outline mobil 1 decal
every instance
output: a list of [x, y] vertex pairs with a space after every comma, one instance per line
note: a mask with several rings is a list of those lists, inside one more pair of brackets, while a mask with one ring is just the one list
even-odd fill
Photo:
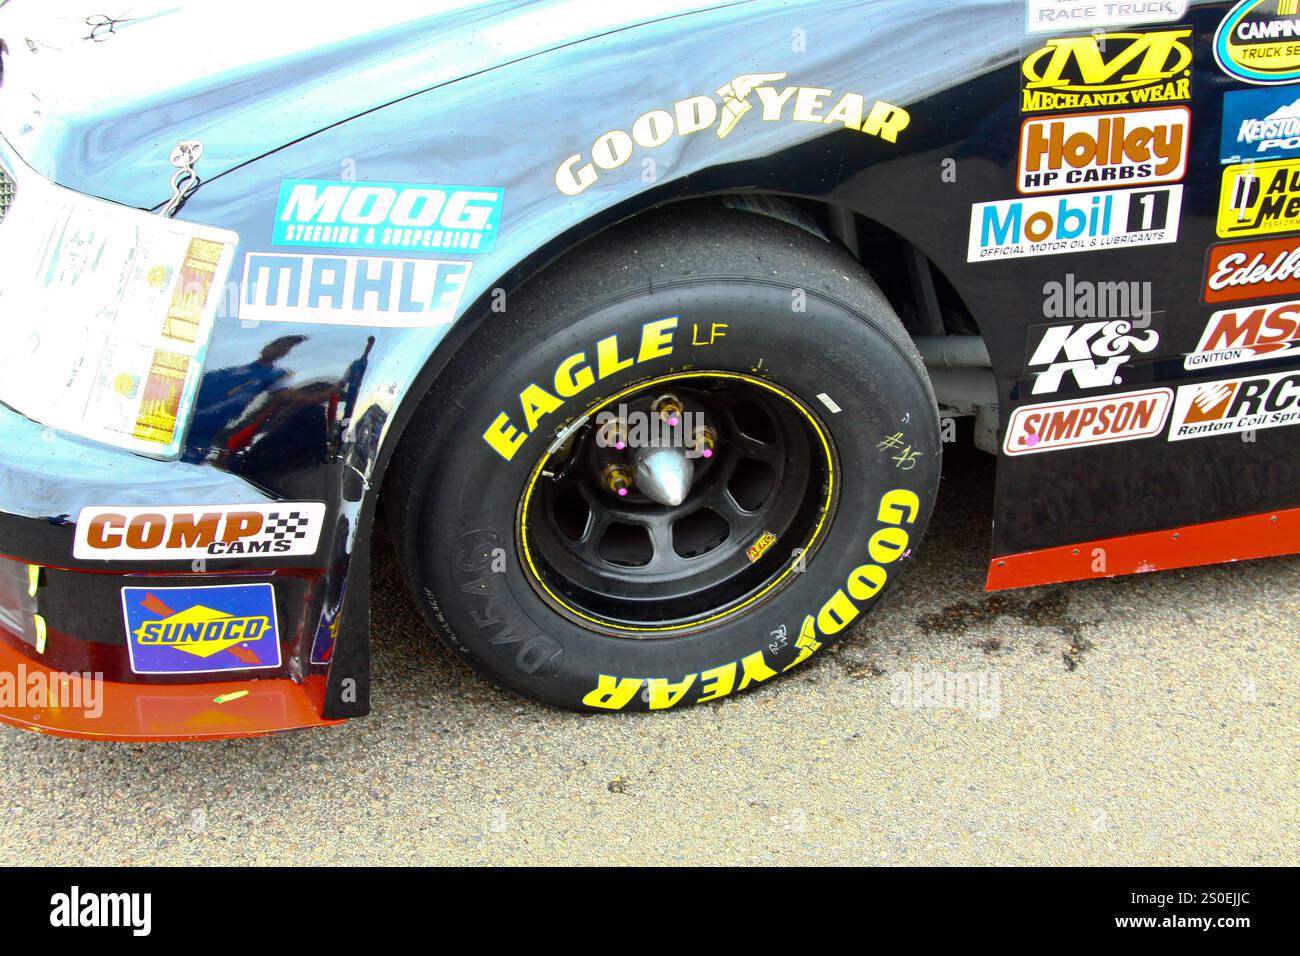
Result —
[[1030, 194], [1092, 189], [1100, 187], [1147, 185], [1180, 181], [1186, 173], [1190, 135], [1190, 111], [1185, 105], [1111, 113], [1081, 113], [1027, 118], [1021, 125], [1017, 186], [1021, 193]]

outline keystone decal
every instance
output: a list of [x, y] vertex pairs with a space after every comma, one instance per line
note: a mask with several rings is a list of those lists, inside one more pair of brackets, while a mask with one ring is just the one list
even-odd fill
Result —
[[1125, 26], [1179, 20], [1186, 12], [1189, 0], [1081, 0], [1027, 0], [1026, 28], [1028, 33], [1073, 31], [1100, 26]]
[[1195, 351], [1185, 357], [1184, 367], [1189, 370], [1244, 363], [1273, 358], [1293, 358], [1300, 354], [1300, 301], [1294, 300], [1264, 305], [1239, 307], [1214, 313], [1207, 324]]
[[1245, 82], [1259, 85], [1292, 83], [1300, 79], [1300, 0], [1241, 0], [1218, 26], [1213, 45], [1216, 62], [1224, 72]]
[[1024, 406], [1013, 411], [1008, 424], [1003, 450], [1005, 454], [1011, 456], [1127, 441], [1155, 436], [1163, 430], [1173, 399], [1173, 391], [1167, 387], [1084, 399]]
[[636, 148], [651, 149], [662, 146], [675, 136], [682, 137], [716, 127], [716, 138], [725, 139], [757, 105], [764, 123], [787, 119], [798, 122], [839, 126], [894, 143], [910, 122], [910, 114], [903, 108], [878, 100], [869, 104], [862, 94], [850, 92], [839, 95], [825, 88], [789, 86], [778, 88], [771, 85], [786, 78], [785, 71], [739, 75], [715, 91], [721, 104], [710, 95], [698, 95], [675, 102], [670, 110], [658, 109], [648, 111], [636, 119], [628, 130], [611, 130], [598, 137], [587, 154], [578, 153], [567, 158], [559, 165], [553, 181], [562, 194], [575, 197], [597, 182], [601, 170], [614, 170], [629, 162]]
[[503, 189], [489, 187], [311, 180], [285, 180], [281, 186], [272, 243], [276, 245], [476, 253], [491, 252], [494, 247], [504, 195]]
[[1220, 157], [1221, 163], [1238, 163], [1282, 159], [1300, 155], [1300, 94], [1293, 88], [1235, 91], [1224, 94]]
[[1226, 243], [1213, 246], [1208, 251], [1204, 299], [1208, 303], [1214, 303], [1275, 296], [1300, 294], [1300, 237], [1240, 243]]
[[136, 674], [197, 674], [279, 667], [281, 663], [280, 647], [273, 586], [267, 582], [258, 584], [159, 588], [123, 587], [122, 600], [131, 668]]
[[1099, 250], [1131, 246], [1172, 243], [1177, 240], [1183, 186], [1179, 185], [1148, 189], [1132, 189], [997, 201], [972, 206], [968, 250], [968, 262]]
[[1131, 111], [1117, 114], [1093, 113], [1029, 119], [1022, 124], [1020, 143], [1018, 188], [1024, 194], [1077, 190], [1101, 186], [1135, 186], [1182, 180], [1186, 170], [1189, 142], [1190, 109], [1182, 106]]
[[1134, 332], [1130, 320], [1098, 321], [1047, 327], [1027, 363], [1029, 372], [1034, 375], [1033, 394], [1048, 394], [1059, 391], [1067, 374], [1073, 378], [1075, 386], [1082, 389], [1095, 388], [1121, 384], [1120, 367], [1131, 360], [1129, 352], [1150, 353], [1159, 346], [1159, 333], [1152, 328]]
[[1226, 167], [1223, 172], [1216, 233], [1221, 237], [1230, 238], [1235, 236], [1286, 232], [1300, 229], [1300, 159], [1240, 164]]
[[241, 320], [410, 328], [452, 323], [456, 317], [472, 266], [471, 262], [396, 258], [248, 253], [245, 258], [243, 303], [239, 315]]
[[73, 557], [84, 560], [114, 560], [159, 561], [255, 556], [281, 557], [295, 555], [315, 555], [327, 507], [321, 502], [283, 502], [274, 504], [239, 504], [184, 507], [133, 507], [87, 506], [81, 510], [77, 522]]
[[1293, 371], [1225, 381], [1179, 386], [1169, 437], [1170, 442], [1222, 434], [1230, 434], [1300, 424], [1300, 372]]
[[1111, 32], [1050, 39], [1022, 62], [1022, 112], [1038, 112], [1069, 109], [1136, 106], [1190, 100], [1192, 51], [1189, 42], [1192, 32], [1190, 27], [1152, 32]]

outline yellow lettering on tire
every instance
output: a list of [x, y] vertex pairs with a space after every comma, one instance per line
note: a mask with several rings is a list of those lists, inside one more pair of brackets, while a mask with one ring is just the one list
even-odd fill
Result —
[[587, 706], [613, 710], [620, 710], [636, 696], [643, 683], [641, 679], [622, 679], [603, 674], [598, 677], [598, 687], [584, 696], [581, 702]]
[[906, 552], [910, 537], [906, 531], [900, 527], [891, 526], [878, 530], [868, 542], [868, 553], [872, 561], [878, 564], [887, 564], [897, 560]]
[[[557, 369], [554, 378], [555, 392], [562, 397], [569, 398], [579, 394], [595, 382], [594, 373], [588, 365], [583, 364], [586, 359], [585, 353], [579, 352], [566, 358]], [[572, 371], [576, 365], [582, 365], [576, 372]]]
[[683, 681], [672, 683], [662, 678], [653, 678], [648, 681], [649, 699], [649, 706], [651, 710], [669, 709], [680, 701], [696, 680], [696, 674], [690, 674]]

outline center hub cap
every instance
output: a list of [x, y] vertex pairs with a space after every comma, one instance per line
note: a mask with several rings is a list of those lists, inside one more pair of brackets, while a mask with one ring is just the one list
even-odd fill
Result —
[[692, 484], [694, 464], [682, 448], [638, 448], [633, 451], [632, 458], [635, 485], [645, 496], [658, 503], [674, 507], [686, 500]]

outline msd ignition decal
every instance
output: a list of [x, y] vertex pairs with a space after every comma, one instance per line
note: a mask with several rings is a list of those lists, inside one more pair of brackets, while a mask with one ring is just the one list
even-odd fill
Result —
[[1300, 300], [1254, 306], [1246, 306], [1215, 312], [1206, 326], [1196, 350], [1185, 357], [1184, 367], [1190, 370], [1269, 359], [1293, 357], [1300, 353]]
[[977, 204], [972, 207], [968, 249], [968, 262], [1042, 255], [1094, 251], [1118, 247], [1171, 243], [1177, 240], [1183, 187], [1178, 185], [1144, 189], [1133, 189], [1008, 200]]
[[411, 328], [451, 323], [455, 319], [473, 265], [469, 262], [395, 258], [247, 253], [245, 260], [243, 303], [238, 317], [242, 320]]
[[1104, 26], [1123, 26], [1173, 21], [1183, 16], [1187, 10], [1188, 0], [1027, 0], [1027, 33], [1056, 32]]
[[1281, 372], [1275, 374], [1179, 387], [1169, 438], [1170, 442], [1221, 434], [1230, 434], [1298, 424], [1300, 420], [1300, 372]]
[[1069, 448], [1114, 443], [1150, 437], [1161, 434], [1173, 401], [1173, 391], [1167, 387], [1085, 399], [1023, 406], [1013, 411], [1008, 424], [1003, 450], [1009, 456], [1037, 453]]
[[[695, 703], [715, 700], [786, 672], [808, 659], [825, 644], [825, 639], [840, 633], [860, 615], [862, 606], [876, 597], [889, 580], [889, 566], [908, 554], [911, 537], [905, 525], [914, 524], [920, 512], [920, 499], [914, 492], [901, 488], [886, 492], [881, 498], [876, 519], [882, 526], [866, 541], [865, 556], [870, 560], [849, 572], [844, 582], [816, 611], [805, 616], [794, 646], [797, 655], [778, 672], [771, 666], [762, 648], [738, 660], [696, 673], [667, 677], [622, 677], [600, 674], [595, 688], [583, 697], [583, 705], [619, 711], [640, 694], [652, 710], [668, 709], [678, 704], [697, 683], [701, 692]], [[785, 639], [786, 629], [784, 624], [772, 633]]]
[[1233, 165], [1226, 167], [1223, 172], [1217, 222], [1217, 234], [1228, 239], [1235, 236], [1286, 232], [1300, 229], [1300, 159]]
[[1190, 110], [1186, 107], [1168, 107], [1112, 114], [1092, 113], [1028, 119], [1022, 124], [1017, 187], [1021, 193], [1058, 192], [1104, 186], [1133, 186], [1179, 181], [1185, 175], [1189, 143]]
[[632, 123], [629, 130], [612, 130], [598, 137], [587, 154], [575, 154], [562, 161], [555, 174], [555, 185], [562, 194], [576, 196], [598, 181], [601, 170], [613, 170], [629, 162], [636, 148], [649, 149], [660, 147], [672, 139], [714, 128], [718, 139], [726, 138], [755, 106], [760, 108], [759, 118], [766, 123], [787, 119], [798, 122], [839, 126], [895, 143], [900, 132], [910, 124], [910, 115], [905, 109], [879, 100], [869, 103], [862, 94], [851, 92], [840, 94], [825, 88], [771, 85], [787, 78], [785, 72], [741, 74], [719, 88], [716, 96], [698, 95], [675, 102], [670, 109], [654, 109], [643, 114]]
[[1246, 82], [1260, 85], [1290, 83], [1300, 79], [1300, 0], [1242, 0], [1228, 14], [1220, 24], [1214, 39], [1214, 53], [1216, 61], [1224, 72]]
[[1192, 50], [1190, 44], [1191, 28], [1144, 32], [1101, 32], [1079, 36], [1050, 39], [1023, 60], [1021, 113], [1072, 109], [1135, 106], [1190, 100]]
[[123, 587], [122, 600], [132, 672], [139, 674], [195, 674], [280, 667], [281, 657], [273, 587], [269, 583], [178, 588]]
[[1031, 329], [1031, 336], [1038, 334], [1037, 344], [1028, 360], [1028, 370], [1034, 377], [1032, 394], [1049, 394], [1059, 391], [1068, 376], [1078, 388], [1085, 389], [1121, 384], [1120, 367], [1132, 359], [1132, 353], [1150, 353], [1159, 346], [1159, 333], [1153, 329], [1134, 330], [1133, 323], [1128, 320], [1086, 322], [1048, 327], [1041, 332]]
[[274, 557], [315, 554], [327, 508], [320, 502], [284, 502], [270, 505], [220, 505], [189, 507], [129, 507], [89, 506], [82, 509], [77, 520], [74, 557], [85, 560], [127, 560], [146, 561], [187, 560], [258, 555]]
[[1283, 88], [1236, 91], [1224, 93], [1220, 157], [1221, 163], [1228, 163], [1282, 159], [1300, 154], [1300, 90]]
[[278, 245], [485, 253], [493, 250], [505, 191], [500, 188], [368, 182], [364, 183], [297, 179], [282, 182], [272, 243]]
[[1241, 243], [1228, 243], [1212, 246], [1208, 252], [1204, 298], [1207, 304], [1300, 293], [1300, 238], [1292, 238]]

